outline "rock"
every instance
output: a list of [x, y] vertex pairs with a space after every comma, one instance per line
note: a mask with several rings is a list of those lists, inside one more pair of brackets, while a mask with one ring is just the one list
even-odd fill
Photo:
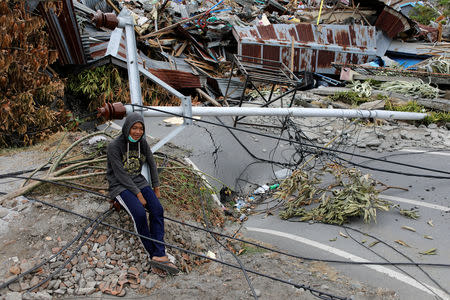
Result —
[[377, 147], [381, 145], [382, 141], [378, 139], [373, 139], [371, 140], [370, 140], [366, 142], [366, 146], [371, 147]]
[[103, 244], [107, 241], [108, 237], [105, 235], [100, 235], [97, 239], [97, 243], [99, 244]]
[[114, 250], [112, 246], [110, 244], [106, 244], [104, 248], [105, 251], [108, 252], [112, 252]]
[[450, 147], [450, 139], [446, 139], [444, 142], [444, 146], [446, 147]]
[[8, 292], [5, 297], [4, 299], [7, 300], [22, 300], [22, 297], [20, 293], [16, 292]]
[[34, 286], [38, 284], [40, 281], [39, 277], [37, 276], [33, 276], [32, 280], [30, 282], [30, 286]]
[[85, 279], [89, 279], [94, 277], [95, 276], [95, 272], [91, 269], [86, 269], [84, 270], [83, 271], [83, 275]]
[[71, 287], [75, 286], [74, 285], [70, 280], [66, 280], [65, 282], [64, 280], [64, 285], [70, 288]]
[[65, 290], [60, 288], [60, 289], [55, 290], [54, 293], [59, 295], [63, 295], [67, 292]]
[[8, 285], [8, 286], [11, 291], [16, 292], [20, 292], [21, 290], [20, 284], [18, 282], [14, 282]]
[[95, 268], [95, 272], [99, 275], [103, 275], [104, 271], [103, 273], [103, 269], [99, 268]]
[[261, 296], [261, 291], [258, 289], [254, 289], [255, 293], [256, 296], [259, 297]]
[[156, 285], [157, 281], [157, 278], [156, 280], [154, 279], [149, 279], [151, 280], [146, 280], [145, 287], [147, 289], [151, 289]]
[[95, 288], [95, 287], [97, 284], [97, 282], [93, 281], [89, 281], [87, 282], [85, 287], [88, 288]]
[[9, 214], [9, 210], [7, 208], [1, 207], [0, 208], [0, 218], [2, 218], [8, 215]]
[[95, 291], [95, 287], [86, 287], [84, 288], [80, 288], [76, 290], [75, 289], [75, 294], [80, 295], [90, 295]]
[[359, 107], [359, 109], [366, 110], [379, 110], [384, 109], [385, 104], [385, 100], [378, 100], [369, 102], [362, 103]]
[[14, 265], [10, 267], [9, 272], [15, 275], [17, 275], [21, 273], [21, 270], [19, 266]]
[[28, 290], [26, 289], [30, 288], [30, 286], [28, 282], [20, 282], [21, 291], [22, 290]]
[[51, 295], [48, 292], [42, 291], [34, 293], [24, 293], [22, 299], [27, 300], [35, 299], [38, 300], [50, 300], [52, 299]]

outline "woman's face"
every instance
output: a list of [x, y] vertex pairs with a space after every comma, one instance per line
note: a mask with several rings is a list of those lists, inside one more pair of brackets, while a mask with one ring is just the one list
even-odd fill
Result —
[[132, 138], [137, 141], [138, 140], [141, 138], [144, 132], [144, 128], [142, 123], [138, 122], [131, 127], [130, 132], [131, 133], [129, 133]]

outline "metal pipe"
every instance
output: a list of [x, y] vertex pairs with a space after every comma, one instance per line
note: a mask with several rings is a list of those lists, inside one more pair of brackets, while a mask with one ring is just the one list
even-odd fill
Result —
[[123, 19], [127, 20], [126, 21], [125, 26], [127, 49], [127, 63], [128, 75], [130, 90], [131, 103], [135, 104], [142, 105], [141, 87], [140, 82], [139, 70], [139, 66], [137, 58], [137, 52], [136, 41], [134, 31], [134, 20], [130, 15]]
[[[326, 117], [349, 118], [366, 118], [387, 119], [410, 120], [419, 120], [424, 118], [428, 115], [424, 113], [400, 112], [396, 111], [374, 110], [340, 109], [301, 108], [294, 107], [288, 108], [275, 108], [253, 107], [192, 107], [192, 116], [283, 116], [306, 117]], [[164, 117], [170, 115], [183, 115], [183, 107], [161, 106], [151, 106], [142, 108], [143, 113], [145, 117]], [[127, 113], [137, 110], [131, 105], [125, 105]]]

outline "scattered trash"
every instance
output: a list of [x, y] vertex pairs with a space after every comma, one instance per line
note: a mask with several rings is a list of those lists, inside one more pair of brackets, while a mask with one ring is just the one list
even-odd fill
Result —
[[367, 246], [369, 247], [372, 247], [379, 243], [379, 241], [375, 241], [371, 243]]
[[226, 204], [231, 202], [235, 200], [236, 196], [236, 192], [235, 192], [229, 188], [224, 186], [222, 188], [219, 193], [220, 197], [220, 202], [225, 205]]
[[277, 182], [277, 184], [272, 185], [268, 188], [270, 188], [270, 190], [273, 190], [279, 187], [280, 186]]
[[271, 188], [267, 185], [263, 185], [259, 187], [254, 191], [254, 194], [264, 194], [266, 191], [270, 189]]
[[163, 122], [167, 124], [174, 125], [182, 125], [184, 121], [185, 120], [181, 117], [169, 117], [171, 118], [164, 119]]
[[399, 209], [399, 213], [404, 216], [415, 220], [419, 218], [420, 216], [417, 209], [413, 208], [412, 208], [409, 210], [403, 209]]
[[339, 232], [339, 235], [345, 238], [347, 238], [349, 237], [345, 234], [341, 232]]
[[407, 247], [411, 247], [403, 241], [401, 240], [395, 240], [395, 242], [401, 245]]
[[336, 237], [332, 239], [329, 239], [330, 242], [333, 242], [337, 240], [337, 237]]
[[106, 137], [102, 136], [95, 136], [93, 137], [88, 140], [88, 144], [91, 145], [95, 144], [102, 141], [106, 141], [107, 140]]
[[213, 259], [216, 259], [216, 254], [213, 252], [209, 250], [208, 251], [206, 255], [207, 256]]
[[401, 228], [414, 232], [415, 232], [417, 231], [413, 228], [408, 226], [402, 226]]
[[425, 251], [419, 252], [419, 254], [426, 255], [435, 255], [437, 254], [437, 250], [436, 248], [432, 248], [430, 249]]
[[431, 220], [427, 221], [427, 224], [430, 226], [434, 227], [433, 221], [430, 219]]
[[246, 206], [247, 204], [244, 200], [240, 198], [240, 200], [239, 198], [234, 206], [237, 210], [240, 210]]
[[245, 214], [241, 214], [241, 217], [240, 215], [239, 219], [241, 222], [244, 221], [247, 216]]

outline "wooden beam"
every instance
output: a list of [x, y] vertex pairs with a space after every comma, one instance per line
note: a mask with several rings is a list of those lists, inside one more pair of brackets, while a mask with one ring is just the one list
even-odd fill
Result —
[[159, 35], [159, 34], [164, 33], [173, 29], [179, 25], [186, 23], [199, 18], [203, 16], [208, 13], [210, 12], [208, 11], [202, 13], [187, 19], [181, 21], [177, 23], [173, 24], [161, 29], [156, 31], [140, 37], [140, 39], [144, 39]]
[[196, 88], [196, 90], [199, 94], [201, 96], [210, 102], [214, 105], [218, 107], [222, 107], [222, 105], [214, 99], [211, 97], [205, 92], [199, 88]]

